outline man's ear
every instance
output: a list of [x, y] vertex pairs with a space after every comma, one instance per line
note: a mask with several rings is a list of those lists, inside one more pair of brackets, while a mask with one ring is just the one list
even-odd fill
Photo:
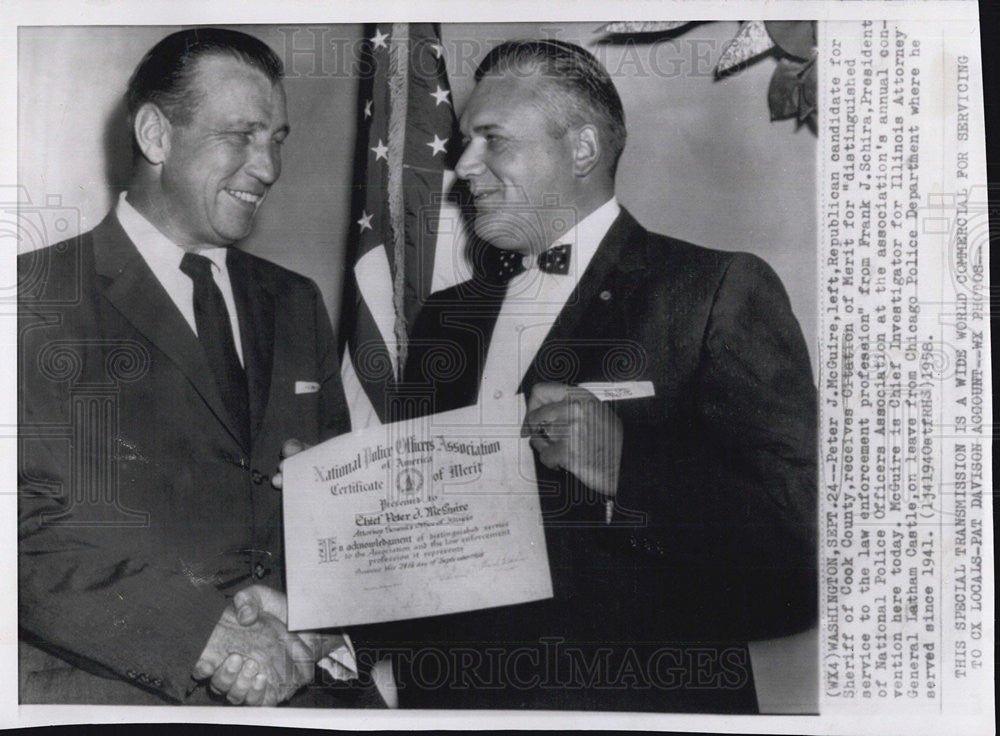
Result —
[[161, 109], [153, 103], [147, 102], [142, 105], [134, 116], [133, 133], [138, 146], [143, 156], [150, 164], [157, 165], [162, 164], [169, 154], [170, 146], [171, 123]]
[[579, 177], [586, 177], [597, 164], [601, 155], [600, 141], [598, 131], [595, 125], [589, 123], [573, 130], [573, 152], [574, 174]]

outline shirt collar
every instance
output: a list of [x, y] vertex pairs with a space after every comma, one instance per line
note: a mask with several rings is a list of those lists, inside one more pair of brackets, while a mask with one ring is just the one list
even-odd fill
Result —
[[[122, 192], [117, 203], [116, 215], [123, 229], [147, 262], [153, 261], [178, 270], [185, 251], [160, 231], [143, 215], [126, 200], [127, 192]], [[209, 258], [217, 271], [224, 269], [228, 249], [224, 247], [209, 247], [196, 250], [198, 254]]]
[[553, 242], [550, 247], [562, 243], [568, 243], [576, 246], [595, 250], [620, 213], [620, 207], [615, 197], [613, 197], [588, 215], [565, 234]]

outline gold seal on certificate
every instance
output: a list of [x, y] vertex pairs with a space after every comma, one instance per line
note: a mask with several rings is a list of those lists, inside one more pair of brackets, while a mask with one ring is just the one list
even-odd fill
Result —
[[345, 626], [413, 618], [521, 603], [553, 596], [530, 445], [520, 435], [519, 422], [483, 424], [478, 406], [370, 428], [337, 437], [286, 460], [283, 467], [284, 509], [289, 625], [292, 630]]

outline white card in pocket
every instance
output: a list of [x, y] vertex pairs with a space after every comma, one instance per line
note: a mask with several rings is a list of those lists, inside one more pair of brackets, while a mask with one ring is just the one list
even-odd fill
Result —
[[295, 381], [295, 394], [309, 394], [318, 392], [320, 388], [320, 383], [309, 381]]
[[621, 400], [645, 398], [655, 396], [655, 390], [651, 381], [626, 381], [624, 382], [590, 382], [577, 384], [578, 386], [592, 393], [601, 401]]

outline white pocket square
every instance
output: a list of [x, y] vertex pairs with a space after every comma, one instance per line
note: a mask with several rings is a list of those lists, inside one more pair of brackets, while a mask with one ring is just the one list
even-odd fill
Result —
[[320, 388], [320, 383], [309, 381], [295, 381], [295, 394], [309, 394], [318, 392]]
[[655, 390], [651, 381], [627, 381], [623, 382], [602, 382], [580, 383], [579, 387], [590, 391], [601, 401], [647, 398], [655, 395]]

